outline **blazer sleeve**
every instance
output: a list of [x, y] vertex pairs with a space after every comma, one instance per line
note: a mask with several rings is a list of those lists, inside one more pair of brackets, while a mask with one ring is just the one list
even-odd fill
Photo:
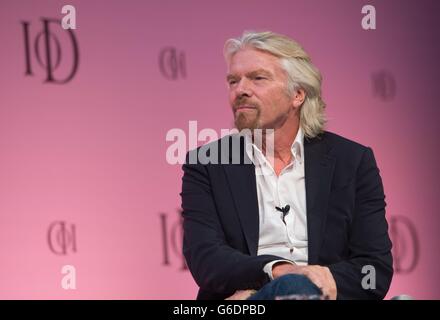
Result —
[[188, 154], [187, 160], [183, 167], [182, 190], [181, 195], [182, 201], [184, 238], [183, 243], [183, 252], [190, 272], [201, 289], [216, 293], [230, 295], [240, 289], [258, 289], [271, 280], [263, 270], [265, 264], [269, 262], [280, 258], [276, 256], [266, 255], [252, 256], [235, 249], [228, 245], [219, 218], [211, 188], [211, 183], [207, 166], [199, 164], [188, 164]]
[[[371, 148], [366, 147], [356, 173], [355, 194], [355, 208], [349, 233], [349, 241], [348, 245], [349, 255], [348, 259], [328, 266], [337, 284], [337, 299], [383, 299], [388, 291], [393, 275], [393, 261], [391, 252], [392, 244], [388, 234], [388, 226], [385, 216], [385, 197], [381, 177]], [[363, 284], [369, 284], [370, 288], [365, 289], [362, 285], [363, 278], [367, 276]]]

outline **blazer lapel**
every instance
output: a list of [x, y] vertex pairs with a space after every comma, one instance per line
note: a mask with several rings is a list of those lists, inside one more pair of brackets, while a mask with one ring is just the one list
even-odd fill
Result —
[[[258, 199], [256, 185], [255, 167], [247, 156], [245, 149], [244, 139], [243, 136], [240, 140], [240, 164], [227, 164], [222, 166], [224, 169], [229, 185], [229, 189], [235, 205], [244, 234], [250, 255], [255, 256], [257, 255], [259, 232], [259, 214]], [[229, 160], [232, 161], [232, 150], [229, 151]], [[232, 136], [230, 140], [237, 138], [239, 136]]]
[[253, 256], [257, 255], [257, 251], [259, 234], [259, 215], [258, 200], [256, 188], [255, 168], [254, 165], [231, 165], [233, 164], [224, 166], [224, 167], [229, 183], [229, 185], [237, 212], [239, 217], [249, 251], [250, 255]]
[[[336, 159], [328, 153], [332, 150], [325, 141], [325, 136], [320, 138], [304, 139], [306, 200], [308, 243], [308, 264], [315, 264], [318, 262], [319, 250], [321, 246], [323, 238], [322, 236], [325, 229], [327, 206], [334, 169]], [[243, 160], [247, 155], [241, 147], [240, 164], [227, 164], [223, 166], [229, 184], [229, 188], [239, 217], [249, 251], [250, 255], [255, 256], [257, 253], [259, 233], [259, 211], [256, 184], [255, 168], [253, 164], [243, 164]]]
[[319, 253], [321, 246], [325, 229], [327, 206], [334, 169], [336, 159], [329, 155], [330, 148], [326, 142], [325, 135], [311, 139], [304, 138], [305, 168], [306, 202], [307, 218], [308, 240], [308, 264], [317, 264]]

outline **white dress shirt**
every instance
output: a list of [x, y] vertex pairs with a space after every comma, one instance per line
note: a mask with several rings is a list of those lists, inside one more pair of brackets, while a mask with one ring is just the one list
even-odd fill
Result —
[[[252, 141], [250, 135], [246, 136], [246, 151], [255, 166], [257, 192], [259, 209], [259, 232], [258, 255], [266, 254], [279, 256], [285, 259], [273, 261], [265, 265], [264, 270], [272, 280], [272, 268], [275, 263], [281, 261], [293, 262], [299, 265], [306, 265], [308, 260], [308, 246], [306, 204], [304, 160], [304, 135], [300, 127], [291, 148], [292, 160], [277, 176], [271, 164], [260, 150]], [[282, 213], [274, 208], [287, 206], [291, 207], [285, 218], [285, 224], [282, 219]]]

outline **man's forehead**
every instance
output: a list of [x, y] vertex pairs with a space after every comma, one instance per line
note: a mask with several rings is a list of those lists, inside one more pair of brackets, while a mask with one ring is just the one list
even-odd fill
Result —
[[269, 53], [260, 50], [250, 49], [242, 49], [236, 53], [231, 56], [227, 63], [228, 74], [245, 73], [258, 72], [275, 73], [280, 66], [279, 62], [279, 58]]

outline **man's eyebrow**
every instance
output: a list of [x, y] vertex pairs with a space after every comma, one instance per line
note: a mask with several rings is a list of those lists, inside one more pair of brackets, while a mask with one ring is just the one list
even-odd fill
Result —
[[[246, 76], [247, 76], [264, 75], [270, 77], [272, 76], [271, 72], [268, 71], [264, 69], [258, 69], [247, 73]], [[235, 74], [227, 74], [226, 79], [228, 81], [234, 79], [239, 78], [239, 76]]]
[[262, 69], [259, 69], [252, 71], [248, 73], [247, 72], [247, 76], [254, 76], [258, 74], [259, 75], [271, 76], [272, 74], [268, 70]]
[[227, 74], [226, 79], [228, 81], [234, 79], [236, 79], [238, 76], [234, 74]]

